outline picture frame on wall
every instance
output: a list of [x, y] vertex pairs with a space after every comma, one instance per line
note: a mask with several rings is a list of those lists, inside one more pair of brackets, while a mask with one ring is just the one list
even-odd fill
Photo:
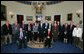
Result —
[[6, 6], [1, 4], [1, 21], [5, 21], [7, 17], [7, 13], [6, 9], [7, 7]]
[[68, 14], [67, 15], [67, 21], [72, 21], [72, 15], [74, 14], [70, 13]]
[[29, 21], [33, 21], [33, 16], [26, 16], [26, 20]]
[[45, 20], [51, 21], [51, 16], [45, 16]]

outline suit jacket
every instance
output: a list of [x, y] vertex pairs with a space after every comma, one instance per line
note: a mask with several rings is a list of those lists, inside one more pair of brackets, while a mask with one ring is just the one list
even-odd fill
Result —
[[[59, 26], [57, 24], [56, 28], [56, 32], [59, 32]], [[55, 29], [55, 26], [54, 27]]]
[[12, 27], [10, 23], [9, 25], [9, 30], [6, 25], [5, 23], [2, 27], [4, 35], [7, 35], [8, 33], [12, 35]]
[[70, 24], [68, 27], [68, 36], [71, 37], [72, 37], [72, 33], [75, 26], [74, 24], [70, 30]]
[[47, 23], [47, 29], [46, 27], [46, 23], [44, 23], [44, 27], [45, 31], [48, 31], [49, 25], [49, 23]]
[[39, 33], [43, 33], [44, 31], [44, 24], [43, 24], [41, 29], [41, 24], [39, 24], [38, 29]]
[[35, 26], [34, 24], [33, 28], [33, 32], [38, 32], [38, 26]]
[[23, 28], [23, 24], [20, 24], [20, 28], [22, 28], [25, 35], [26, 35], [26, 25], [25, 23]]
[[[51, 24], [51, 32], [53, 32], [53, 28], [54, 28]], [[49, 29], [49, 28], [48, 27], [48, 29]]]
[[31, 31], [33, 31], [33, 28], [34, 24], [31, 24]]
[[[65, 25], [63, 25], [63, 32], [65, 32]], [[66, 32], [68, 32], [68, 26], [67, 24], [67, 28]]]
[[[50, 39], [52, 39], [52, 32], [50, 30]], [[48, 37], [48, 33], [47, 31], [47, 35]]]
[[[27, 23], [26, 28], [26, 30], [27, 32], [29, 27]], [[30, 25], [31, 32], [33, 29], [33, 28], [31, 24]]]
[[62, 32], [63, 30], [63, 25], [59, 25], [59, 32]]
[[[23, 39], [25, 39], [25, 32], [23, 31], [22, 30], [23, 34]], [[19, 30], [18, 37], [20, 40], [20, 32]]]
[[3, 30], [1, 26], [1, 35], [3, 35]]
[[17, 35], [18, 34], [20, 29], [20, 25], [18, 23], [17, 27], [17, 29], [14, 23], [12, 26], [12, 33]]
[[51, 27], [52, 33], [54, 33], [54, 24], [51, 24], [52, 29]]

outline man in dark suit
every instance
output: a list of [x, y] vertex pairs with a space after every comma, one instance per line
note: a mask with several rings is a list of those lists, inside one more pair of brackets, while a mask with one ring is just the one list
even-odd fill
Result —
[[30, 23], [31, 27], [31, 41], [35, 38], [33, 37], [34, 35], [33, 34], [33, 30], [34, 22], [32, 21], [31, 25]]
[[32, 41], [32, 26], [30, 22], [29, 21], [26, 27], [28, 27], [26, 29], [27, 39], [28, 43], [30, 41]]
[[68, 42], [72, 44], [72, 39], [73, 41], [72, 35], [73, 30], [75, 26], [75, 24], [74, 26], [72, 21], [68, 27]]
[[43, 22], [42, 20], [38, 27], [39, 38], [39, 42], [43, 42], [44, 40], [44, 27]]
[[63, 27], [63, 35], [64, 43], [67, 43], [68, 39], [68, 24], [66, 22], [65, 25]]
[[57, 27], [58, 31], [58, 41], [59, 39], [59, 31], [60, 23], [61, 22], [57, 21], [57, 25], [58, 29]]
[[25, 49], [27, 46], [26, 41], [26, 37], [24, 32], [21, 27], [20, 30], [18, 34], [19, 38], [18, 36], [18, 48], [21, 49], [22, 47], [23, 44]]
[[12, 28], [11, 24], [8, 23], [8, 21], [6, 21], [6, 25], [5, 23], [2, 27], [5, 38], [5, 42], [6, 46], [8, 43], [7, 42], [7, 38], [9, 38], [9, 41], [11, 45], [12, 43]]
[[56, 21], [55, 21], [54, 25], [53, 29], [54, 28], [53, 40], [55, 43], [58, 39], [58, 34], [59, 28], [56, 23]]
[[26, 34], [26, 23], [25, 25], [24, 21], [23, 19], [22, 24], [20, 24], [20, 29], [21, 27], [24, 33], [25, 36]]
[[59, 27], [59, 41], [63, 41], [63, 24], [61, 20]]
[[16, 43], [18, 38], [18, 34], [19, 32], [20, 26], [17, 22], [17, 20], [12, 26], [12, 32], [14, 37], [13, 41], [14, 39], [14, 43]]
[[47, 37], [48, 27], [49, 29], [49, 24], [47, 20], [46, 20], [44, 24], [44, 33], [45, 31], [44, 36]]
[[50, 29], [48, 29], [47, 36], [45, 39], [45, 45], [44, 43], [45, 48], [47, 45], [49, 49], [51, 46], [52, 37], [52, 33]]

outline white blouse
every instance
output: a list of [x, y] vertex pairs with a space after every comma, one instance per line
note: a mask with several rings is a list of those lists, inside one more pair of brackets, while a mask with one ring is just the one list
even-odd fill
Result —
[[75, 38], [76, 37], [82, 38], [82, 28], [78, 28], [78, 29], [75, 27], [72, 34]]

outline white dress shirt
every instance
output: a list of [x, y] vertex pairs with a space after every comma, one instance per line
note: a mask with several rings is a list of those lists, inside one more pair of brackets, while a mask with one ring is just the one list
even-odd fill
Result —
[[41, 29], [42, 27], [42, 22], [41, 24]]
[[20, 39], [24, 38], [23, 37], [23, 32], [20, 32]]
[[78, 29], [75, 27], [72, 34], [75, 38], [76, 37], [82, 38], [82, 28], [78, 28]]

